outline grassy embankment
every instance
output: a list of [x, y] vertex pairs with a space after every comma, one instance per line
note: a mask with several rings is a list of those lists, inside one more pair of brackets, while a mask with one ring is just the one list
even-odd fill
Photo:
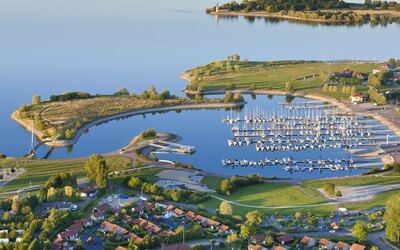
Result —
[[[82, 178], [86, 176], [84, 165], [87, 159], [85, 158], [81, 158], [77, 159], [53, 159], [49, 160], [39, 159], [32, 160], [24, 159], [8, 159], [0, 160], [0, 168], [9, 167], [23, 168], [25, 172], [1, 188], [0, 187], [0, 192], [14, 191], [24, 187], [28, 187], [30, 184], [35, 185], [39, 185], [45, 183], [50, 177], [59, 173], [71, 173], [75, 175], [79, 178]], [[129, 169], [131, 166], [131, 159], [126, 157], [114, 156], [106, 156], [106, 161], [111, 171]]]
[[[339, 87], [337, 92], [323, 92], [323, 82], [318, 76], [321, 72], [334, 73], [332, 72], [342, 71], [346, 68], [350, 68], [354, 71], [369, 73], [380, 64], [369, 62], [365, 63], [337, 62], [331, 63], [327, 62], [307, 61], [285, 61], [263, 62], [250, 62], [242, 61], [236, 62], [230, 61], [231, 67], [234, 65], [239, 65], [239, 69], [233, 69], [227, 70], [226, 61], [219, 61], [200, 66], [185, 72], [184, 77], [189, 79], [190, 82], [187, 88], [206, 90], [226, 89], [228, 84], [232, 84], [238, 89], [244, 88], [245, 89], [253, 88], [255, 83], [257, 90], [285, 90], [286, 83], [290, 82], [294, 88], [294, 91], [300, 91], [330, 96], [336, 98], [348, 98], [349, 94], [343, 94]], [[369, 87], [363, 86], [357, 86], [357, 92], [366, 92]]]
[[[218, 196], [228, 200], [242, 204], [257, 206], [294, 206], [321, 203], [326, 202], [321, 198], [319, 200], [320, 194], [314, 189], [323, 187], [327, 180], [309, 180], [301, 183], [300, 187], [307, 192], [315, 197], [311, 197], [306, 195], [295, 187], [288, 184], [280, 183], [269, 183], [245, 187], [237, 189], [231, 196]], [[392, 184], [398, 184], [400, 181], [400, 177], [378, 177], [373, 176], [369, 177], [356, 177], [333, 180], [337, 186], [377, 185]], [[379, 206], [384, 206], [391, 197], [400, 195], [400, 190], [393, 190], [378, 194], [374, 200], [361, 203], [348, 203], [342, 205], [345, 207], [352, 210], [364, 210]], [[314, 214], [328, 214], [334, 209], [333, 205], [322, 206], [307, 208], [279, 209], [279, 212], [283, 214], [293, 214], [297, 211], [310, 212]], [[222, 177], [206, 176], [202, 181], [202, 183], [213, 189], [217, 189], [223, 179]], [[218, 208], [221, 202], [220, 200], [213, 198], [208, 201], [204, 202], [198, 205], [205, 207]], [[233, 205], [235, 214], [243, 215], [249, 211], [255, 210], [257, 208], [251, 208]], [[277, 209], [257, 209], [267, 214], [273, 214]]]
[[[291, 185], [283, 183], [267, 183], [263, 184], [260, 184], [239, 188], [230, 196], [215, 195], [227, 200], [245, 205], [258, 206], [269, 206], [273, 207], [286, 206], [297, 206], [315, 204], [321, 204], [326, 202], [325, 200], [308, 196], [295, 187]], [[283, 214], [293, 214], [297, 211], [311, 212], [315, 214], [328, 214], [333, 210], [333, 206], [328, 205], [306, 208], [294, 208], [272, 209], [245, 207], [236, 205], [232, 205], [235, 214], [244, 215], [249, 211], [258, 210], [266, 214], [273, 214], [277, 211]], [[197, 205], [204, 207], [208, 207], [218, 209], [221, 201], [212, 197], [210, 200], [203, 202]], [[216, 178], [208, 178], [202, 183], [207, 183], [214, 188], [218, 186]]]
[[151, 108], [177, 105], [182, 104], [209, 103], [218, 103], [222, 100], [192, 100], [184, 98], [177, 98], [161, 100], [143, 99], [134, 95], [127, 95], [123, 96], [94, 96], [89, 98], [64, 101], [44, 101], [37, 104], [24, 105], [19, 108], [16, 113], [16, 118], [21, 120], [29, 129], [33, 118], [37, 134], [42, 139], [59, 137], [59, 139], [68, 139], [72, 138], [76, 130], [80, 128], [85, 124], [96, 119], [107, 116], [147, 108]]

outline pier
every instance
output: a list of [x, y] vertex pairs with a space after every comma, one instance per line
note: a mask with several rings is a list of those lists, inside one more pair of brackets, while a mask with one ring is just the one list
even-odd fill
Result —
[[158, 153], [162, 152], [167, 153], [189, 154], [193, 154], [195, 151], [195, 147], [191, 146], [184, 145], [176, 143], [160, 140], [161, 141], [153, 142], [155, 141], [150, 141], [149, 146], [151, 146], [159, 149], [160, 150]]

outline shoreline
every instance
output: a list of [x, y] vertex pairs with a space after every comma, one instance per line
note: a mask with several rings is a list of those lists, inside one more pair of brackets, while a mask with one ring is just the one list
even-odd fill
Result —
[[[318, 23], [323, 24], [332, 24], [347, 25], [345, 24], [353, 25], [360, 24], [357, 22], [348, 22], [345, 20], [333, 20], [313, 19], [291, 16], [286, 14], [276, 13], [269, 13], [265, 11], [237, 12], [239, 11], [215, 12], [215, 11], [208, 14], [218, 17], [220, 16], [223, 17], [237, 17], [241, 16], [246, 17], [262, 17], [267, 18], [287, 20], [291, 20], [303, 22], [310, 22], [318, 24]], [[400, 18], [400, 14], [398, 14], [393, 10], [349, 10], [338, 10], [343, 13], [347, 13], [352, 12], [363, 17], [367, 15], [383, 15], [387, 18], [392, 18], [396, 20]], [[336, 13], [335, 11], [323, 10], [320, 12], [332, 13]], [[299, 11], [302, 12], [307, 13], [307, 11]], [[370, 23], [370, 21], [367, 22], [366, 23]], [[361, 23], [365, 23], [365, 22], [361, 22]]]
[[[248, 13], [243, 12], [229, 11], [227, 12], [212, 12], [208, 13], [210, 14], [217, 17], [221, 16], [230, 17], [237, 17], [241, 16], [246, 17], [260, 17], [277, 19], [290, 20], [300, 21], [305, 22], [309, 22], [327, 24], [344, 24], [348, 23], [344, 20], [331, 20], [311, 19], [303, 18], [286, 15], [280, 15], [282, 14], [263, 12], [259, 11], [247, 12]], [[352, 24], [354, 23], [350, 23], [348, 24]]]
[[[151, 113], [155, 113], [162, 112], [183, 110], [200, 109], [211, 109], [230, 108], [234, 108], [246, 104], [246, 101], [235, 103], [205, 103], [181, 104], [168, 106], [164, 106], [151, 108], [138, 109], [101, 117], [88, 122], [83, 125], [78, 129], [76, 131], [73, 138], [69, 140], [60, 140], [56, 138], [49, 141], [44, 142], [45, 145], [52, 148], [64, 147], [71, 146], [77, 143], [80, 137], [85, 131], [94, 126], [96, 126], [109, 121], [127, 117]], [[27, 121], [23, 120], [17, 116], [18, 109], [12, 113], [11, 118], [20, 125], [27, 131], [31, 131], [31, 125]], [[43, 143], [46, 139], [42, 139], [43, 133], [39, 130], [34, 130], [34, 135], [41, 139]]]

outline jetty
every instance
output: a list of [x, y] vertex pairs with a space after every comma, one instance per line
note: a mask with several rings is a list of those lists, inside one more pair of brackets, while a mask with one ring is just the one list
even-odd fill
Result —
[[166, 141], [160, 140], [156, 142], [152, 141], [150, 141], [149, 146], [151, 146], [159, 149], [161, 151], [157, 151], [158, 153], [162, 152], [167, 153], [188, 154], [193, 154], [196, 150], [194, 146], [190, 146]]

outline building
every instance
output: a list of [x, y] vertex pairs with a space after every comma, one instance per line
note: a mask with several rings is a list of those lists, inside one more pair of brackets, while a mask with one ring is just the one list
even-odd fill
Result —
[[283, 245], [287, 245], [292, 243], [294, 242], [294, 238], [291, 236], [287, 234], [283, 234], [276, 237], [276, 242], [277, 242]]
[[101, 204], [97, 206], [94, 208], [93, 209], [93, 213], [98, 212], [104, 213], [107, 209], [111, 209], [112, 207], [111, 205], [107, 203], [102, 203], [104, 204]]
[[330, 225], [332, 229], [336, 230], [340, 228], [340, 224], [337, 222], [331, 222]]
[[90, 218], [95, 222], [98, 222], [104, 220], [105, 218], [104, 214], [100, 212], [96, 212], [92, 214], [91, 214]]
[[305, 236], [304, 236], [300, 242], [301, 245], [305, 247], [310, 247], [308, 248], [314, 247], [316, 243], [315, 239]]
[[236, 231], [228, 226], [222, 224], [222, 225], [218, 227], [219, 234], [226, 235], [230, 234]]
[[359, 244], [353, 243], [350, 248], [350, 250], [365, 250], [366, 248], [367, 247]]
[[215, 8], [215, 12], [218, 13], [224, 12], [228, 12], [231, 10], [224, 8], [220, 8], [219, 4], [217, 3], [216, 7]]
[[82, 218], [74, 221], [76, 222], [74, 223], [81, 223], [85, 228], [93, 225], [93, 222], [91, 218], [89, 217], [84, 217], [86, 218]]
[[360, 103], [364, 101], [364, 95], [361, 93], [353, 93], [352, 95], [351, 93], [349, 100], [352, 102], [356, 103]]
[[66, 241], [75, 241], [79, 239], [78, 234], [78, 232], [76, 231], [67, 231], [63, 232], [59, 234], [58, 233], [58, 238], [59, 238]]
[[346, 69], [340, 72], [334, 72], [333, 75], [334, 77], [339, 78], [352, 78], [353, 76], [353, 71], [350, 69], [344, 68]]
[[287, 250], [287, 248], [283, 246], [275, 246], [270, 249], [272, 250]]
[[186, 219], [190, 221], [194, 221], [196, 217], [196, 214], [195, 213], [191, 211], [187, 211], [185, 217], [186, 215]]
[[134, 244], [139, 246], [140, 245], [143, 243], [143, 239], [136, 235], [137, 234], [129, 233], [128, 238], [131, 240], [133, 240]]
[[378, 74], [382, 72], [385, 72], [390, 70], [394, 70], [395, 68], [395, 66], [391, 65], [387, 64], [389, 63], [385, 63], [379, 67], [375, 69], [373, 69], [373, 74]]
[[263, 247], [263, 246], [256, 244], [258, 245], [249, 244], [248, 246], [248, 250], [266, 250], [268, 249]]
[[340, 241], [337, 243], [336, 242], [335, 249], [336, 250], [349, 250], [350, 248], [350, 247], [347, 243]]
[[335, 243], [332, 242], [326, 239], [319, 239], [321, 240], [317, 243], [319, 243], [319, 247], [322, 249], [324, 249], [331, 250], [335, 248]]
[[273, 241], [272, 237], [270, 235], [262, 234], [255, 234], [257, 235], [252, 235], [250, 241], [252, 242], [250, 243], [257, 244], [266, 244], [269, 239], [271, 239]]

